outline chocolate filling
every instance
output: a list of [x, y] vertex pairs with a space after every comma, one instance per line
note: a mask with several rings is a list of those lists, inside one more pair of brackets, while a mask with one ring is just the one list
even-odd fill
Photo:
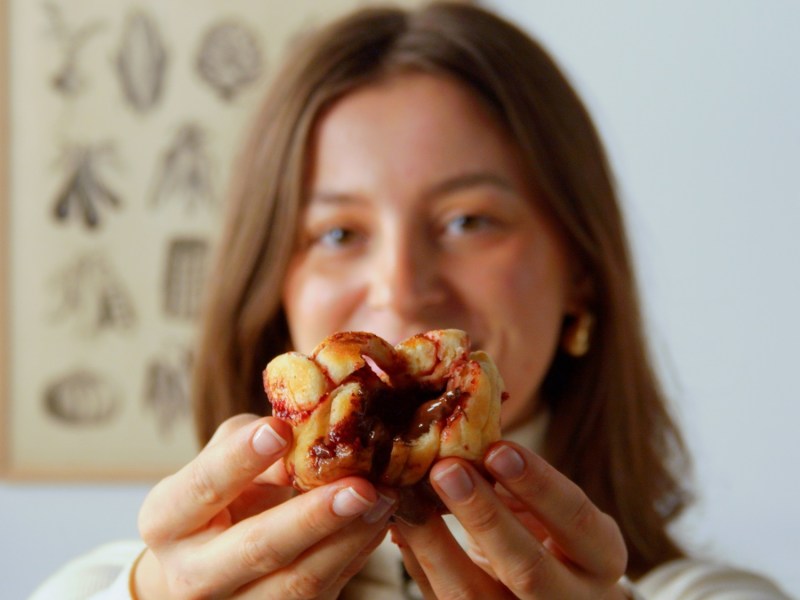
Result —
[[429, 431], [432, 423], [445, 421], [458, 411], [464, 394], [459, 388], [449, 390], [444, 386], [439, 387], [422, 385], [415, 381], [403, 381], [400, 385], [390, 386], [383, 381], [367, 366], [353, 373], [346, 381], [358, 380], [361, 384], [360, 409], [338, 424], [325, 437], [321, 437], [310, 447], [310, 454], [317, 468], [333, 459], [352, 456], [363, 448], [374, 447], [371, 467], [368, 476], [376, 482], [389, 464], [393, 444], [397, 442], [410, 444]]

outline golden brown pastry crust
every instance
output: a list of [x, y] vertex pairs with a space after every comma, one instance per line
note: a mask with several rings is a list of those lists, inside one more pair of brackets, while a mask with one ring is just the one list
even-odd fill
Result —
[[295, 488], [305, 491], [348, 475], [362, 476], [377, 484], [401, 489], [400, 517], [410, 521], [423, 521], [436, 495], [420, 487], [427, 485], [425, 478], [435, 460], [446, 457], [459, 457], [478, 463], [489, 446], [500, 438], [500, 407], [504, 384], [491, 358], [482, 351], [471, 352], [468, 335], [459, 329], [433, 330], [407, 339], [394, 347], [374, 334], [362, 332], [340, 332], [323, 340], [309, 357], [292, 351], [274, 358], [264, 370], [264, 387], [273, 408], [273, 414], [293, 425], [294, 440], [284, 460]]

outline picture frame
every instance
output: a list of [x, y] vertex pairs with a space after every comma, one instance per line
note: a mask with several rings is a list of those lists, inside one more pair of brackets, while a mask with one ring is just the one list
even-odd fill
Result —
[[176, 470], [197, 452], [190, 407], [190, 370], [205, 277], [221, 217], [230, 166], [264, 89], [285, 48], [305, 29], [364, 2], [356, 0], [295, 0], [289, 9], [282, 3], [236, 0], [215, 4], [176, 0], [165, 4], [156, 0], [93, 2], [0, 0], [0, 27], [3, 32], [0, 53], [0, 186], [3, 198], [0, 221], [0, 470], [9, 479], [121, 481], [158, 478]]
[[8, 38], [8, 8], [6, 0], [0, 0], [0, 471], [8, 464], [9, 449], [7, 445], [9, 416], [8, 408], [9, 402], [9, 365], [8, 331], [9, 323], [8, 290], [8, 252], [9, 208], [8, 180], [9, 118], [8, 99], [9, 83], [8, 60], [10, 44]]

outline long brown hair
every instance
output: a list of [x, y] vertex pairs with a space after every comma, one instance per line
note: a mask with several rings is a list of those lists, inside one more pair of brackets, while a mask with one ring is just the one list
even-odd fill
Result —
[[687, 465], [686, 449], [668, 410], [648, 354], [626, 234], [604, 149], [587, 110], [550, 56], [524, 32], [490, 12], [464, 3], [435, 3], [412, 12], [391, 8], [367, 8], [336, 22], [305, 40], [275, 79], [235, 172], [227, 219], [218, 248], [219, 260], [210, 283], [194, 386], [198, 435], [205, 442], [224, 419], [240, 412], [266, 413], [268, 406], [261, 387], [261, 371], [270, 358], [291, 348], [281, 301], [282, 282], [292, 250], [302, 200], [310, 135], [322, 111], [343, 94], [401, 70], [413, 69], [454, 77], [478, 94], [516, 141], [544, 206], [577, 260], [591, 277], [591, 308], [597, 321], [590, 352], [580, 359], [558, 354], [540, 391], [552, 416], [543, 451], [554, 466], [574, 480], [600, 508], [613, 516], [622, 528], [629, 550], [629, 572], [633, 577], [683, 553], [667, 533], [668, 524], [683, 509], [688, 497], [674, 467]]

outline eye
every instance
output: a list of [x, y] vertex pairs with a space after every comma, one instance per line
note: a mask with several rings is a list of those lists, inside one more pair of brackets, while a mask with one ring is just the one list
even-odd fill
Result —
[[449, 234], [458, 235], [486, 230], [497, 224], [493, 219], [485, 215], [473, 214], [465, 214], [456, 216], [448, 221], [445, 226], [445, 232]]
[[330, 248], [339, 248], [355, 244], [361, 237], [359, 233], [352, 229], [344, 227], [332, 227], [322, 232], [316, 236], [316, 242]]

